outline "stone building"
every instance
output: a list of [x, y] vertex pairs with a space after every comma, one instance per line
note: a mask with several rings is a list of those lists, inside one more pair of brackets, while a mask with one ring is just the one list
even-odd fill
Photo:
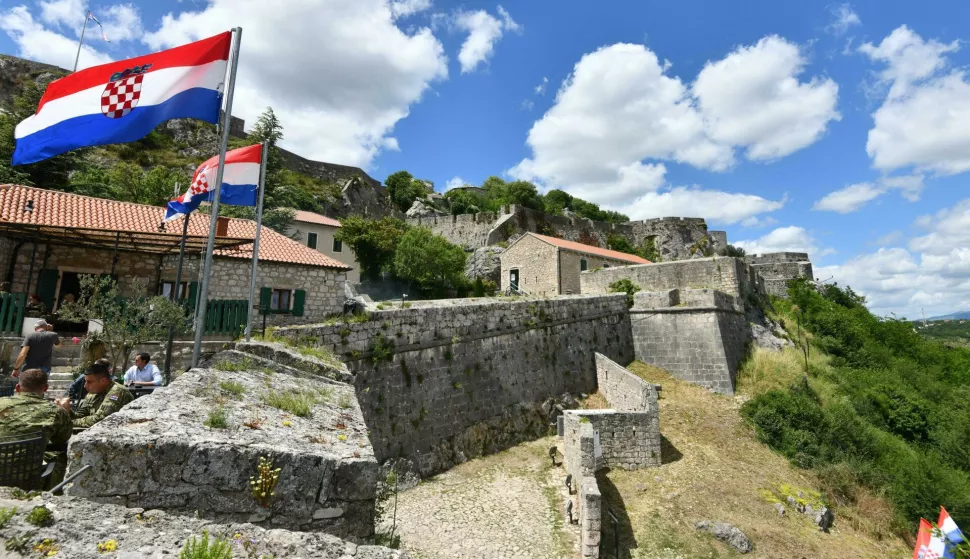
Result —
[[502, 273], [501, 289], [521, 291], [533, 295], [580, 294], [580, 273], [592, 269], [626, 266], [651, 262], [638, 256], [561, 239], [527, 232], [506, 249], [500, 256]]
[[788, 298], [788, 282], [794, 279], [803, 278], [814, 279], [812, 266], [807, 253], [781, 252], [759, 255], [747, 255], [744, 260], [761, 275], [764, 280], [767, 292], [771, 295], [784, 298]]
[[[174, 290], [183, 217], [162, 225], [165, 208], [117, 201], [10, 184], [0, 186], [0, 272], [15, 292], [37, 293], [49, 310], [55, 310], [67, 293], [80, 294], [79, 276], [85, 274], [109, 274], [128, 286], [130, 294], [169, 294]], [[265, 227], [260, 240], [257, 284], [259, 301], [272, 309], [267, 318], [268, 325], [317, 321], [342, 310], [346, 273], [352, 268]], [[255, 221], [219, 217], [209, 295], [210, 299], [248, 300]], [[179, 297], [192, 299], [198, 292], [199, 263], [207, 241], [210, 217], [196, 212], [190, 216]]]
[[308, 247], [316, 250], [326, 255], [332, 259], [346, 264], [352, 268], [346, 272], [347, 281], [353, 284], [358, 284], [360, 280], [359, 266], [352, 248], [335, 239], [336, 232], [342, 227], [338, 220], [312, 212], [300, 210], [296, 210], [293, 224], [286, 233]]

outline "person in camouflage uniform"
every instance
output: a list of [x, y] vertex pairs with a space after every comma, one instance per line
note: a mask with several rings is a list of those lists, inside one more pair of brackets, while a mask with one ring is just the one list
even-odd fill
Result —
[[109, 368], [100, 362], [95, 362], [85, 372], [85, 388], [88, 392], [76, 410], [71, 410], [70, 399], [65, 397], [56, 403], [60, 406], [70, 412], [74, 428], [88, 428], [97, 423], [109, 415], [119, 410], [125, 405], [133, 400], [133, 396], [121, 385], [114, 382], [111, 377]]
[[66, 444], [72, 433], [72, 421], [69, 413], [45, 399], [44, 394], [48, 388], [47, 376], [41, 369], [30, 369], [22, 372], [16, 389], [18, 394], [10, 398], [0, 398], [0, 437], [13, 437], [29, 435], [42, 431], [47, 441], [49, 450], [45, 454], [45, 461], [56, 463], [52, 474], [48, 479], [46, 489], [50, 489], [63, 479], [67, 466]]

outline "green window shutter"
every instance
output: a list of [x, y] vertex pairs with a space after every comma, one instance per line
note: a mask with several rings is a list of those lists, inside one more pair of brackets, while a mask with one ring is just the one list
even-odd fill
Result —
[[41, 270], [38, 277], [36, 291], [37, 294], [48, 310], [52, 310], [54, 303], [55, 293], [59, 276], [59, 270]]
[[317, 248], [317, 234], [312, 232], [307, 234], [307, 244], [308, 248], [315, 249]]
[[189, 286], [188, 301], [187, 299], [188, 308], [194, 310], [197, 304], [199, 287], [198, 282], [194, 281], [190, 282]]
[[295, 293], [292, 310], [292, 316], [303, 316], [304, 312], [305, 298], [306, 294], [304, 290], [296, 290]]
[[272, 288], [268, 287], [261, 287], [260, 290], [259, 304], [261, 312], [267, 313], [270, 308], [272, 297]]

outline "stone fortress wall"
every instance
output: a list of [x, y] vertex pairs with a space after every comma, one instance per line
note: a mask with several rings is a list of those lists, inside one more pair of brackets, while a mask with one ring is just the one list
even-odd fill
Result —
[[452, 216], [407, 218], [409, 225], [427, 227], [437, 234], [469, 250], [506, 241], [512, 237], [528, 232], [548, 235], [605, 248], [610, 235], [624, 236], [637, 247], [652, 237], [663, 261], [709, 256], [725, 248], [727, 244], [726, 233], [719, 231], [708, 231], [705, 219], [670, 217], [616, 224], [594, 221], [578, 217], [557, 216], [517, 205], [503, 206], [499, 213], [485, 212]]
[[593, 296], [568, 296], [551, 299], [484, 299], [414, 302], [412, 307], [372, 312], [368, 322], [283, 328], [278, 334], [332, 349], [356, 376], [355, 386], [378, 460], [403, 457], [413, 460], [424, 477], [471, 458], [500, 450], [547, 433], [552, 420], [550, 399], [565, 393], [588, 393], [596, 389], [595, 351], [623, 364], [633, 360], [633, 344], [625, 296], [612, 294]]
[[743, 259], [764, 278], [766, 290], [770, 295], [781, 297], [787, 297], [787, 285], [790, 280], [800, 278], [814, 279], [812, 264], [807, 253], [783, 252], [760, 255], [748, 255]]
[[754, 267], [747, 264], [742, 259], [730, 257], [713, 257], [699, 259], [603, 269], [581, 273], [581, 293], [586, 294], [605, 293], [609, 292], [609, 285], [620, 279], [628, 278], [643, 291], [661, 291], [680, 288], [705, 288], [712, 289], [736, 296], [746, 296], [750, 293], [759, 294], [765, 291], [764, 284]]

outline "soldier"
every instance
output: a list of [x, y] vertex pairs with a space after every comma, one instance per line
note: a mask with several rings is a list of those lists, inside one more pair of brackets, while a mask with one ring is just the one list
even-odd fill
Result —
[[71, 412], [74, 428], [88, 428], [120, 409], [125, 405], [133, 400], [132, 395], [122, 386], [114, 382], [111, 377], [109, 368], [101, 362], [95, 362], [85, 372], [85, 389], [89, 392], [76, 410], [71, 411], [70, 398], [64, 397], [56, 403], [66, 410]]
[[48, 443], [48, 450], [45, 454], [45, 461], [57, 463], [49, 479], [47, 489], [51, 488], [63, 479], [66, 469], [66, 444], [72, 433], [72, 421], [69, 413], [45, 399], [44, 394], [48, 388], [47, 375], [41, 369], [29, 369], [22, 372], [16, 389], [18, 394], [11, 398], [0, 398], [0, 436], [6, 437], [23, 436], [42, 431]]

